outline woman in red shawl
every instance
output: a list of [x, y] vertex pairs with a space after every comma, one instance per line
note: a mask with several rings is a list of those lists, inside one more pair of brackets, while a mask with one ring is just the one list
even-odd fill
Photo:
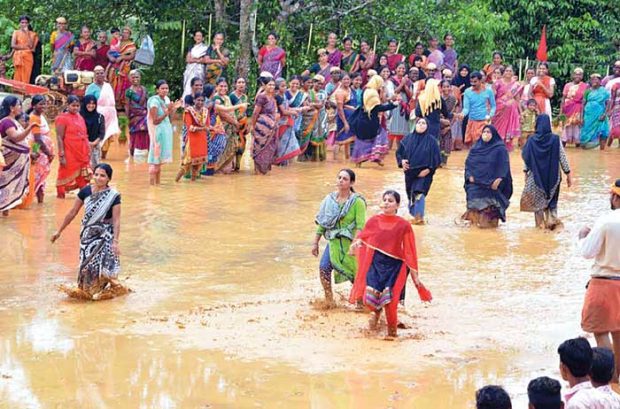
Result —
[[349, 300], [352, 304], [361, 300], [374, 314], [370, 321], [370, 330], [376, 330], [382, 309], [385, 309], [387, 324], [388, 340], [397, 337], [397, 326], [398, 322], [397, 309], [401, 294], [404, 290], [406, 278], [409, 271], [423, 301], [430, 301], [430, 294], [420, 283], [417, 270], [417, 258], [414, 233], [409, 222], [397, 215], [397, 211], [400, 203], [400, 196], [396, 191], [388, 190], [382, 196], [382, 213], [370, 218], [351, 246], [357, 249], [358, 270]]

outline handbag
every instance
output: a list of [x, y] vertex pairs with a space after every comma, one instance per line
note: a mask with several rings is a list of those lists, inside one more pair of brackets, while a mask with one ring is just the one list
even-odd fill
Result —
[[153, 41], [149, 35], [146, 35], [142, 40], [141, 46], [136, 52], [134, 61], [139, 64], [151, 66], [154, 64], [155, 54], [154, 44]]

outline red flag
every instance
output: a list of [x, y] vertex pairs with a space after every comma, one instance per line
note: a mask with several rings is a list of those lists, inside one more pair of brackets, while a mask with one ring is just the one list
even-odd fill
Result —
[[547, 50], [546, 29], [546, 25], [544, 25], [542, 29], [541, 37], [539, 43], [538, 49], [536, 55], [537, 60], [542, 62], [546, 62], [547, 60]]

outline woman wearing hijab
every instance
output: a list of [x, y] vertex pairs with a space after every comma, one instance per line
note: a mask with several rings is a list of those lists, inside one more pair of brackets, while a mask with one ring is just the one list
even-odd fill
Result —
[[[352, 131], [356, 136], [353, 146], [352, 159], [358, 166], [367, 161], [372, 161], [382, 165], [383, 159], [388, 151], [388, 147], [387, 130], [381, 126], [380, 114], [398, 107], [398, 105], [394, 103], [381, 104], [381, 97], [384, 81], [379, 75], [375, 75], [370, 78], [362, 95], [362, 107], [357, 118], [351, 121]], [[394, 98], [398, 101], [399, 94], [396, 94]]]
[[[452, 81], [452, 85], [457, 93], [458, 97], [459, 112], [462, 111], [463, 101], [463, 97], [465, 90], [471, 87], [470, 75], [471, 70], [468, 64], [462, 64]], [[455, 150], [461, 150], [464, 142], [464, 134], [467, 123], [467, 118], [461, 118], [458, 115], [453, 122], [454, 126], [453, 130], [455, 139]]]
[[105, 137], [105, 117], [97, 111], [97, 100], [94, 95], [87, 95], [83, 98], [80, 114], [83, 117], [86, 124], [87, 131], [90, 148], [90, 166], [94, 169], [101, 159], [101, 143]]
[[535, 134], [528, 140], [523, 149], [522, 154], [525, 166], [526, 179], [520, 206], [522, 211], [535, 213], [536, 227], [553, 230], [562, 224], [557, 217], [557, 205], [559, 194], [561, 178], [560, 167], [567, 176], [567, 186], [572, 187], [572, 177], [570, 173], [570, 167], [565, 152], [558, 135], [552, 133], [550, 116], [542, 114], [537, 117], [535, 130]]
[[407, 195], [409, 200], [409, 213], [413, 217], [412, 224], [424, 224], [425, 199], [430, 189], [435, 171], [440, 166], [441, 162], [440, 150], [437, 141], [429, 132], [429, 127], [426, 119], [420, 117], [416, 123], [414, 132], [405, 137], [396, 153], [398, 166], [404, 170]]
[[422, 118], [426, 119], [429, 134], [434, 137], [437, 142], [439, 142], [441, 123], [441, 116], [448, 120], [452, 119], [453, 114], [448, 109], [446, 102], [442, 97], [439, 87], [440, 81], [433, 78], [428, 80], [427, 79], [425, 88], [418, 98], [417, 104], [415, 112], [417, 118]]
[[465, 163], [465, 183], [464, 187], [467, 199], [467, 210], [461, 219], [470, 221], [474, 225], [481, 228], [488, 228], [497, 227], [500, 219], [504, 222], [506, 221], [506, 213], [513, 190], [508, 151], [496, 128], [488, 124], [483, 129], [481, 139], [476, 142], [470, 151]]

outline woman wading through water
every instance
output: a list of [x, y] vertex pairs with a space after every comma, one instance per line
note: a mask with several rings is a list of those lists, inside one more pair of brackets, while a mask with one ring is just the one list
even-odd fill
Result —
[[322, 236], [329, 242], [325, 249], [320, 261], [320, 278], [325, 294], [325, 300], [328, 306], [334, 306], [331, 278], [333, 269], [335, 272], [334, 280], [336, 284], [346, 281], [353, 283], [357, 269], [357, 263], [354, 255], [349, 254], [350, 245], [356, 235], [364, 226], [366, 219], [366, 203], [362, 196], [355, 192], [353, 188], [356, 178], [355, 173], [349, 169], [342, 169], [337, 175], [337, 190], [327, 195], [322, 202], [315, 221], [318, 225], [311, 253], [317, 258], [319, 254], [319, 243]]

